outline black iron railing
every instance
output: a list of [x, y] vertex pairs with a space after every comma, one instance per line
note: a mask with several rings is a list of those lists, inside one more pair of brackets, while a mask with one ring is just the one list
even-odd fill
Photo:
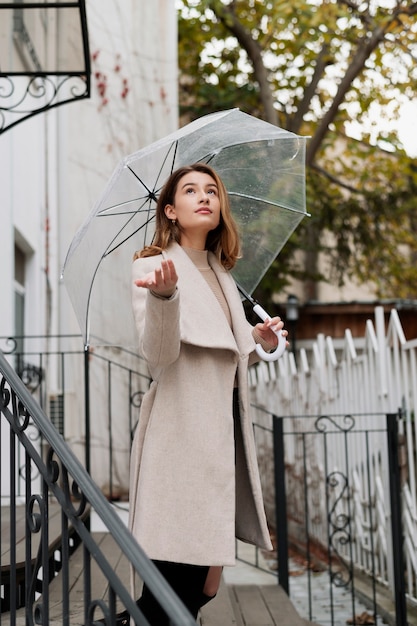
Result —
[[[343, 590], [345, 607], [350, 605], [353, 617], [361, 601], [365, 602], [375, 623], [382, 623], [382, 617], [390, 624], [407, 624], [407, 600], [406, 595], [398, 433], [402, 418], [401, 411], [395, 414], [326, 415], [314, 416], [280, 416], [253, 404], [255, 436], [268, 518], [275, 521], [278, 581], [287, 593], [291, 593], [291, 581], [289, 569], [289, 554], [297, 552], [305, 564], [306, 576], [307, 618], [315, 620], [316, 600], [311, 585], [317, 565], [326, 577], [328, 593], [326, 603], [331, 626], [340, 622], [335, 600], [335, 589]], [[376, 519], [380, 512], [377, 496], [378, 481], [385, 478], [387, 527], [385, 541], [392, 546], [392, 602], [389, 611], [379, 597], [381, 573], [386, 565], [386, 559], [380, 555], [381, 531]], [[367, 568], [359, 567], [357, 558], [359, 550], [367, 550]], [[358, 521], [364, 516], [364, 537], [359, 540]], [[320, 602], [324, 602], [325, 582], [321, 590]], [[359, 581], [366, 578], [365, 591]]]
[[[366, 545], [369, 561], [366, 573], [372, 611], [377, 612], [376, 584], [383, 561], [378, 562], [378, 534], [375, 530], [376, 501], [375, 488], [376, 473], [391, 479], [387, 494], [393, 498], [388, 516], [392, 523], [391, 529], [395, 575], [394, 586], [396, 616], [401, 624], [406, 612], [402, 556], [401, 510], [398, 484], [398, 452], [395, 440], [400, 415], [377, 416], [378, 427], [366, 425], [367, 416], [298, 416], [279, 417], [264, 408], [253, 406], [254, 428], [268, 520], [276, 520], [279, 583], [288, 593], [290, 586], [288, 554], [291, 544], [298, 543], [306, 557], [310, 598], [309, 617], [313, 610], [310, 584], [319, 543], [328, 568], [330, 612], [334, 620], [333, 589], [340, 586], [350, 592], [353, 613], [355, 609], [357, 571], [354, 552], [362, 549], [354, 536], [356, 507], [360, 506], [366, 518]], [[149, 379], [138, 357], [121, 349], [107, 348], [84, 351], [80, 337], [48, 337], [0, 338], [27, 389], [42, 406], [50, 419], [76, 452], [96, 484], [109, 500], [124, 499], [122, 486], [127, 484], [130, 450], [142, 396], [149, 384]], [[16, 498], [24, 497], [30, 482], [32, 493], [43, 493], [39, 482], [42, 472], [25, 470], [27, 452], [22, 445], [17, 445], [10, 467], [16, 467], [15, 484]], [[46, 467], [54, 466], [54, 458], [44, 457], [50, 445], [36, 421], [29, 419], [23, 431], [42, 458], [47, 458]], [[355, 487], [351, 478], [356, 468], [366, 494], [353, 502]], [[69, 426], [78, 417], [77, 430], [83, 435], [75, 440]], [[61, 557], [50, 563], [49, 579], [61, 565]], [[30, 506], [40, 514], [42, 502], [34, 498]], [[354, 449], [359, 447], [366, 451], [360, 464]], [[336, 459], [329, 454], [336, 445], [342, 451]], [[77, 536], [72, 525], [71, 547], [75, 545]], [[96, 469], [97, 448], [100, 456], [101, 473]], [[382, 453], [372, 443], [376, 436], [381, 446]], [[24, 585], [18, 586], [18, 596], [25, 593]], [[40, 343], [45, 341], [49, 346], [40, 350]], [[252, 565], [259, 566], [256, 554]], [[39, 346], [29, 347], [39, 339]], [[41, 582], [35, 584], [38, 594]]]
[[[115, 624], [116, 606], [121, 604], [128, 610], [136, 624], [148, 624], [132, 596], [115, 571], [90, 530], [89, 511], [94, 510], [107, 528], [121, 553], [127, 558], [134, 573], [145, 582], [156, 596], [173, 623], [178, 626], [195, 625], [195, 622], [137, 543], [89, 475], [0, 351], [1, 478], [1, 491], [2, 514], [1, 553], [2, 590], [0, 620], [13, 626], [20, 606], [24, 604], [25, 624], [49, 624], [50, 618], [49, 584], [59, 568], [62, 581], [62, 625], [69, 626], [71, 622], [69, 605], [71, 553], [80, 541], [84, 555], [82, 611], [84, 624], [91, 625], [103, 615], [108, 625]], [[108, 590], [107, 600], [96, 598], [91, 577], [91, 563], [97, 564], [105, 579]], [[61, 513], [61, 524], [58, 541], [50, 552], [51, 530], [50, 510], [57, 505]], [[32, 426], [41, 434], [42, 445], [30, 435]], [[23, 528], [24, 548], [18, 540]], [[20, 520], [19, 512], [23, 506], [24, 516]], [[8, 464], [5, 458], [7, 450], [9, 455]], [[18, 487], [23, 480], [24, 490]], [[7, 563], [4, 555], [7, 551]]]
[[13, 365], [17, 373], [60, 433], [71, 446], [84, 466], [109, 500], [122, 500], [127, 498], [130, 454], [130, 449], [138, 419], [142, 396], [149, 386], [150, 380], [143, 361], [138, 355], [126, 350], [109, 346], [85, 350], [80, 335], [0, 337], [0, 347]]

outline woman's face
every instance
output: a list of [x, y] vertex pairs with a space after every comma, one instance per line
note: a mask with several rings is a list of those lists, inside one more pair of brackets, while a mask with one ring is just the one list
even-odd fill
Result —
[[165, 213], [169, 219], [176, 220], [180, 228], [181, 236], [181, 245], [196, 247], [201, 247], [200, 243], [206, 240], [207, 234], [219, 225], [221, 212], [220, 207], [219, 191], [215, 180], [208, 174], [201, 172], [194, 171], [186, 174], [179, 180], [174, 199], [174, 204], [165, 206]]

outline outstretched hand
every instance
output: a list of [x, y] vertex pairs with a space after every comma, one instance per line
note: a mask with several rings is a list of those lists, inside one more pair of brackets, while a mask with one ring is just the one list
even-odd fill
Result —
[[172, 296], [175, 291], [178, 278], [173, 261], [170, 259], [161, 261], [161, 266], [143, 277], [134, 281], [136, 286], [148, 289], [160, 296], [168, 298], [168, 297]]
[[[285, 337], [289, 336], [287, 330], [283, 330], [284, 324], [280, 317], [276, 315], [276, 317], [266, 319], [264, 322], [258, 323], [255, 327], [257, 332], [262, 339], [272, 346], [276, 347], [278, 343], [278, 338], [276, 333], [282, 330], [282, 334]], [[287, 340], [286, 344], [289, 346], [289, 342]]]

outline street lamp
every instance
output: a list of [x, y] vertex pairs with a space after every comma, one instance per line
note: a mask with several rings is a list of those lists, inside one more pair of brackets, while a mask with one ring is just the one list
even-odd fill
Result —
[[286, 310], [286, 320], [289, 326], [290, 340], [290, 347], [295, 359], [296, 349], [296, 328], [299, 317], [299, 301], [296, 295], [290, 294], [287, 299]]

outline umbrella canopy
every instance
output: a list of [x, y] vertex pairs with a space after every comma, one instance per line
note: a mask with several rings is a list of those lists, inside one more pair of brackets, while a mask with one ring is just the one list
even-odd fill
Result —
[[306, 214], [305, 195], [305, 138], [296, 135], [244, 113], [237, 108], [204, 116], [166, 137], [123, 159], [111, 177], [101, 197], [71, 243], [64, 265], [63, 277], [86, 344], [102, 344], [132, 347], [136, 342], [130, 303], [130, 268], [134, 252], [151, 243], [153, 238], [156, 201], [160, 190], [172, 171], [182, 166], [198, 162], [208, 163], [216, 170], [224, 182], [230, 198], [232, 212], [239, 226], [242, 242], [242, 257], [232, 272], [236, 280], [249, 294], [253, 291], [294, 230]]

